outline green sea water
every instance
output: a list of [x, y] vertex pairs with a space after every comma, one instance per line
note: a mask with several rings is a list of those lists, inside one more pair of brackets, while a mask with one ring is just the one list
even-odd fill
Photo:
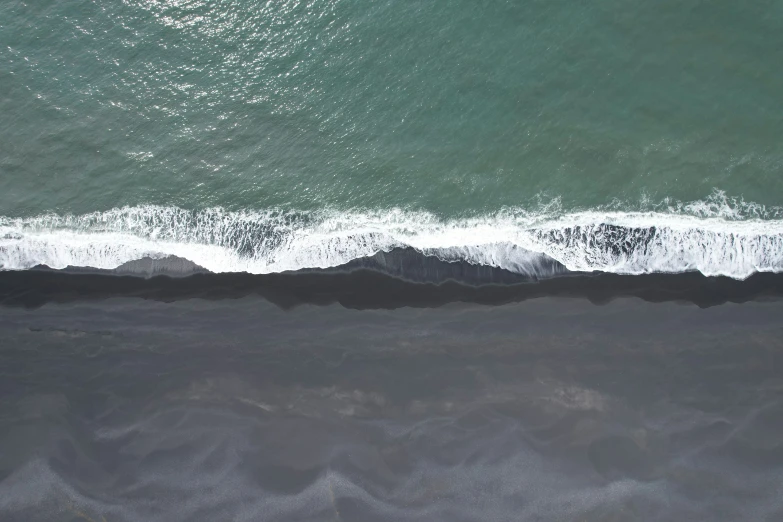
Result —
[[0, 4], [0, 214], [16, 216], [51, 211], [80, 213], [136, 204], [176, 205], [185, 208], [404, 208], [425, 209], [447, 216], [491, 211], [504, 206], [525, 206], [538, 197], [560, 197], [567, 207], [587, 208], [619, 200], [704, 199], [715, 189], [765, 205], [783, 204], [783, 1], [474, 1], [412, 2], [400, 1], [110, 0], [75, 2], [11, 1]]
[[370, 212], [401, 209], [449, 220], [492, 215], [504, 209], [535, 209], [555, 200], [561, 211], [656, 209], [659, 203], [715, 201], [717, 194], [779, 218], [783, 192], [783, 1], [680, 0], [644, 1], [408, 1], [108, 0], [72, 2], [7, 0], [0, 5], [0, 216], [15, 220], [47, 214], [74, 215], [147, 205], [196, 211], [217, 207], [229, 212]]

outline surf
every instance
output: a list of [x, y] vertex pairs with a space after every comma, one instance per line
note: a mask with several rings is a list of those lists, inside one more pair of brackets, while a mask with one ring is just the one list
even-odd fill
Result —
[[461, 262], [500, 269], [537, 278], [559, 275], [565, 271], [628, 274], [699, 272], [705, 275], [744, 279], [757, 272], [783, 272], [783, 218], [766, 218], [760, 211], [729, 211], [706, 203], [652, 210], [624, 211], [611, 208], [570, 212], [549, 208], [535, 210], [505, 209], [490, 215], [446, 219], [430, 212], [406, 210], [293, 212], [272, 209], [265, 211], [231, 211], [220, 208], [188, 210], [177, 207], [147, 206], [127, 207], [79, 215], [49, 214], [22, 218], [0, 217], [0, 269], [21, 271], [42, 265], [52, 268], [81, 267], [112, 269], [139, 259], [183, 258], [213, 273], [238, 272], [261, 274], [334, 267], [394, 250], [407, 249], [448, 262]]

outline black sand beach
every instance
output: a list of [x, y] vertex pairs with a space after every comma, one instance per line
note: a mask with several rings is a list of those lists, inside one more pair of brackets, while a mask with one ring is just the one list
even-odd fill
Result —
[[707, 277], [700, 273], [624, 275], [598, 272], [590, 273], [571, 272], [555, 261], [541, 267], [540, 277], [513, 273], [502, 269], [463, 262], [447, 262], [406, 249], [398, 249], [356, 260], [339, 267], [257, 275], [245, 273], [211, 273], [187, 260], [174, 257], [154, 260], [147, 258], [125, 264], [114, 270], [79, 268], [53, 270], [44, 266], [28, 271], [0, 271], [0, 305], [35, 307], [51, 302], [93, 301], [114, 297], [132, 297], [168, 302], [194, 298], [212, 300], [257, 296], [287, 309], [304, 303], [323, 305], [338, 303], [348, 308], [364, 308], [435, 307], [455, 302], [496, 305], [543, 297], [578, 297], [600, 304], [622, 297], [637, 297], [650, 302], [688, 302], [704, 307], [763, 299], [783, 298], [783, 273], [757, 273], [744, 280], [722, 277]]
[[783, 514], [783, 277], [766, 273], [741, 282], [692, 274], [643, 276], [579, 275], [511, 284], [469, 282], [413, 283], [369, 269], [262, 276], [199, 274], [181, 278], [148, 278], [41, 270], [0, 273], [0, 518], [4, 520], [181, 521], [190, 520], [427, 520], [780, 520]]

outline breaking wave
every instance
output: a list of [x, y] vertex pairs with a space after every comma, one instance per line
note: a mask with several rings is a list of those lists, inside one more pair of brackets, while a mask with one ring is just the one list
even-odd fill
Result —
[[212, 272], [268, 273], [340, 266], [350, 261], [401, 248], [409, 248], [444, 261], [459, 261], [537, 276], [555, 260], [571, 272], [599, 271], [623, 274], [699, 272], [711, 277], [719, 275], [742, 279], [756, 272], [783, 272], [783, 221], [778, 211], [747, 205], [717, 204], [714, 199], [703, 202], [667, 205], [645, 210], [622, 211], [611, 208], [563, 213], [555, 203], [533, 211], [506, 209], [491, 215], [446, 220], [428, 212], [402, 210], [338, 212], [230, 211], [218, 208], [193, 211], [174, 207], [147, 206], [129, 207], [81, 215], [49, 214], [25, 218], [0, 217], [0, 269], [23, 270], [42, 264], [52, 268], [83, 267], [109, 269], [146, 257], [157, 259], [174, 256], [186, 259]]

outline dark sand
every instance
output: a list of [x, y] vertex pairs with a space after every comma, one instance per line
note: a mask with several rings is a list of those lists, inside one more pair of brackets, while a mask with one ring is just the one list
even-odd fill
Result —
[[781, 276], [759, 275], [743, 282], [697, 275], [624, 277], [585, 275], [500, 285], [411, 283], [361, 268], [350, 272], [260, 276], [200, 274], [180, 279], [127, 277], [35, 271], [0, 274], [0, 521], [183, 521], [187, 520], [286, 521], [754, 520], [783, 521], [783, 286]]
[[783, 274], [758, 273], [743, 281], [722, 277], [706, 277], [699, 273], [628, 275], [568, 272], [561, 266], [549, 266], [546, 271], [547, 277], [515, 274], [501, 269], [458, 262], [445, 262], [402, 249], [351, 262], [341, 267], [261, 275], [242, 273], [213, 274], [187, 260], [174, 257], [158, 260], [143, 259], [125, 264], [114, 270], [71, 268], [59, 271], [43, 267], [21, 272], [0, 271], [0, 305], [34, 308], [47, 303], [82, 302], [117, 297], [132, 297], [167, 302], [196, 298], [213, 300], [261, 297], [285, 309], [306, 303], [323, 305], [338, 303], [348, 308], [369, 309], [408, 307], [436, 307], [455, 302], [497, 305], [543, 297], [580, 297], [600, 305], [621, 297], [637, 297], [650, 302], [686, 302], [706, 307], [732, 302], [739, 303], [754, 300], [773, 300], [783, 298]]

